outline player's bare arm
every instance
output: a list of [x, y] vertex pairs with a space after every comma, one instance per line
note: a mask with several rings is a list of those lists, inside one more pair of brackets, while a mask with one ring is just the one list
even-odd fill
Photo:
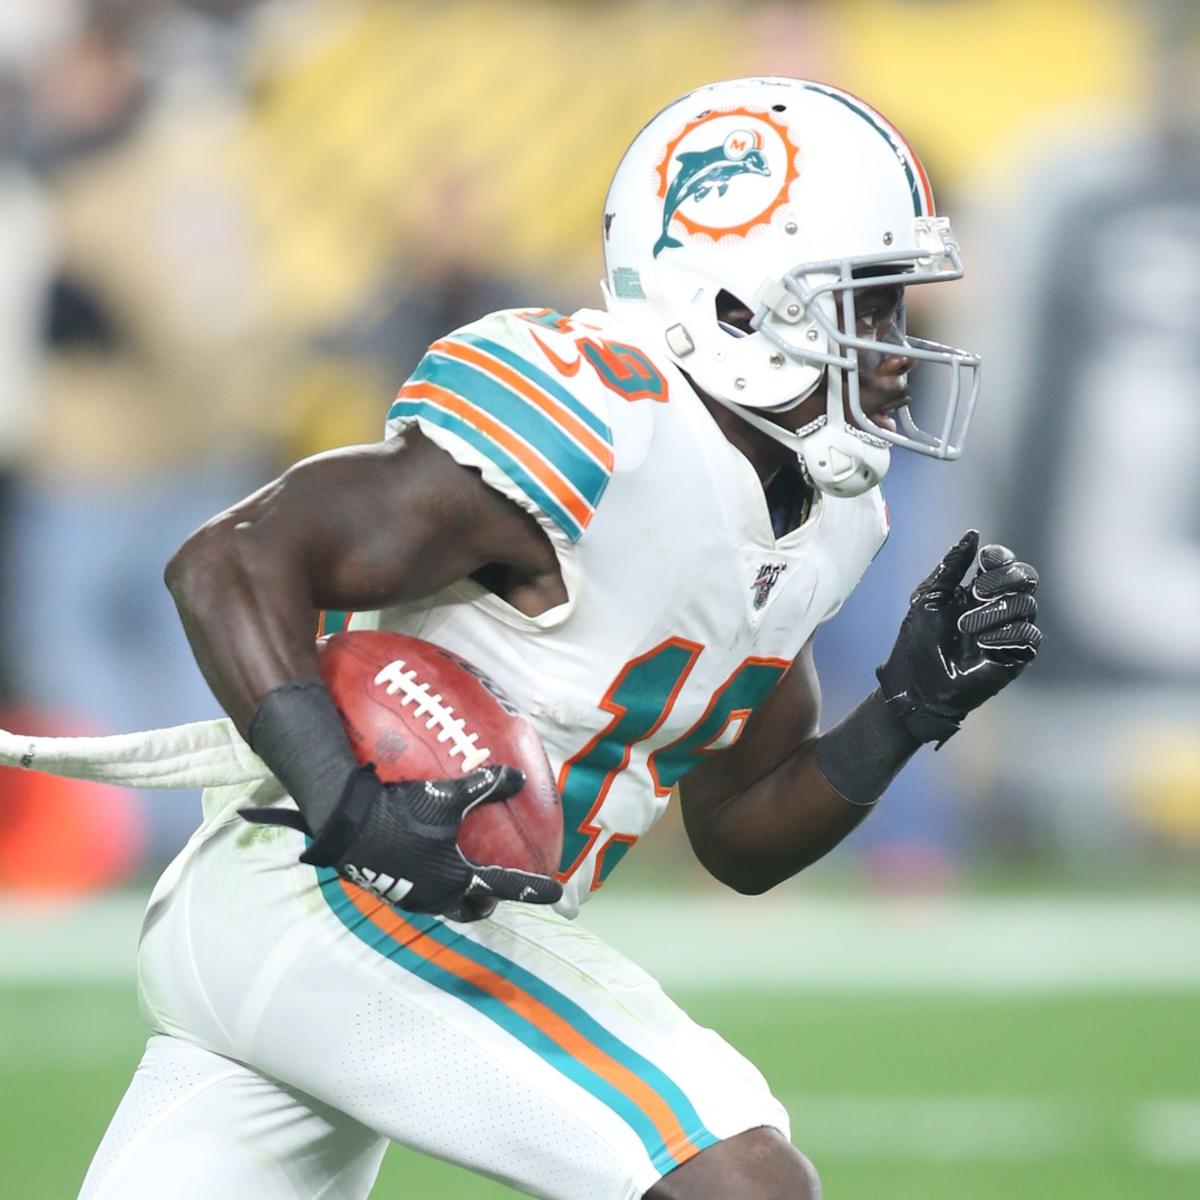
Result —
[[810, 640], [734, 746], [693, 770], [680, 784], [682, 814], [694, 851], [711, 873], [740, 892], [761, 893], [821, 858], [862, 821], [906, 762], [926, 741], [940, 744], [955, 733], [965, 716], [1013, 680], [1035, 656], [1042, 637], [1036, 623], [1037, 572], [1002, 546], [986, 546], [979, 554], [979, 569], [967, 587], [962, 585], [975, 560], [979, 534], [969, 530], [916, 589], [892, 653], [878, 672], [880, 684], [846, 720], [820, 738], [817, 734], [820, 695]]
[[403, 439], [333, 451], [301, 462], [267, 486], [213, 519], [188, 539], [168, 564], [166, 578], [200, 668], [216, 696], [244, 735], [262, 698], [284, 683], [317, 674], [313, 634], [316, 610], [366, 611], [427, 596], [493, 562], [505, 567], [506, 597], [514, 606], [536, 612], [564, 598], [555, 552], [536, 521], [414, 430]]
[[466, 919], [483, 915], [498, 897], [552, 903], [562, 892], [549, 878], [496, 868], [476, 869], [455, 846], [455, 830], [467, 808], [482, 800], [507, 797], [522, 786], [521, 774], [509, 767], [487, 767], [439, 785], [383, 785], [372, 767], [358, 765], [332, 700], [319, 678], [313, 637], [314, 611], [321, 609], [375, 609], [427, 596], [489, 564], [498, 564], [511, 602], [541, 609], [561, 597], [562, 585], [551, 545], [535, 520], [414, 431], [406, 439], [337, 451], [302, 462], [276, 481], [205, 525], [176, 553], [165, 573], [199, 665], [215, 694], [251, 744], [292, 795], [300, 811], [246, 810], [250, 819], [295, 826], [314, 837], [304, 861], [330, 866], [412, 909], [452, 913]]

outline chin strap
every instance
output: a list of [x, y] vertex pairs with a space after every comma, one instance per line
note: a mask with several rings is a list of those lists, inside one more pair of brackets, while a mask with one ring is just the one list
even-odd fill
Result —
[[860, 495], [877, 485], [886, 473], [890, 464], [890, 447], [881, 439], [876, 439], [846, 423], [842, 415], [842, 383], [840, 371], [829, 371], [826, 414], [795, 431], [786, 429], [757, 411], [718, 396], [712, 398], [751, 425], [795, 453], [808, 480], [821, 492], [844, 498]]

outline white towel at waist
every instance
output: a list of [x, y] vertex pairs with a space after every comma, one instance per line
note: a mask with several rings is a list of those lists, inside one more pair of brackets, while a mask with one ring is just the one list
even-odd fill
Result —
[[229, 717], [161, 729], [100, 737], [44, 737], [0, 731], [0, 764], [67, 777], [145, 789], [213, 788], [246, 783], [270, 777], [270, 771], [245, 743]]

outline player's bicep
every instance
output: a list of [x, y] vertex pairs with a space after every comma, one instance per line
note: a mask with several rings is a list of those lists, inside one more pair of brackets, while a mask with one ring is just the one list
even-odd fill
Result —
[[[532, 519], [485, 484], [477, 473], [460, 465], [414, 430], [408, 436], [365, 449], [345, 464], [338, 463], [317, 485], [319, 494], [332, 497], [332, 509], [322, 512], [320, 545], [314, 546], [323, 568], [313, 575], [313, 600], [318, 606], [368, 609], [431, 595], [492, 561], [528, 566], [535, 560], [554, 559], [545, 537]], [[343, 474], [349, 487], [339, 486]]]
[[430, 595], [486, 563], [496, 561], [538, 573], [538, 562], [555, 564], [554, 552], [536, 522], [435, 446], [415, 437], [372, 446], [348, 448], [306, 460], [254, 495], [215, 518], [190, 537], [167, 565], [165, 578], [203, 675], [244, 735], [262, 699], [284, 683], [318, 675], [312, 620], [314, 608], [368, 610]]
[[492, 560], [528, 566], [554, 556], [542, 532], [532, 519], [415, 431], [404, 439], [338, 450], [303, 461], [267, 487], [218, 519], [248, 544], [245, 559], [266, 564], [288, 560], [313, 606], [362, 610], [430, 595]]

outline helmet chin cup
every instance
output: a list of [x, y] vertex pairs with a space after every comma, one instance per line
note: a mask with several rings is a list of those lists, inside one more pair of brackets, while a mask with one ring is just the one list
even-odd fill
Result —
[[827, 419], [820, 428], [800, 439], [800, 457], [805, 471], [813, 485], [825, 494], [846, 498], [860, 495], [876, 486], [886, 474], [890, 464], [890, 446], [882, 442], [869, 441], [839, 419], [835, 423]]
[[827, 374], [825, 417], [798, 431], [802, 464], [811, 482], [824, 493], [840, 497], [855, 497], [877, 485], [886, 473], [890, 464], [890, 448], [888, 442], [848, 425], [844, 418], [843, 391], [843, 371], [829, 367]]

